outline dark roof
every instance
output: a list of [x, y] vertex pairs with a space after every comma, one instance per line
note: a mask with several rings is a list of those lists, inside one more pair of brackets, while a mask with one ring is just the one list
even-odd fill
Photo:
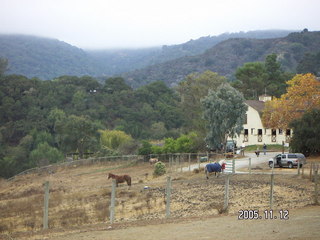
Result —
[[246, 100], [245, 103], [253, 108], [258, 111], [260, 115], [261, 115], [264, 108], [264, 105], [265, 103], [261, 101], [255, 100]]

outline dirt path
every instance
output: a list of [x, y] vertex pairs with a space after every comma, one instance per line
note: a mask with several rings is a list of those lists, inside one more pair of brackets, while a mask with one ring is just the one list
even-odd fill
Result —
[[[136, 239], [151, 240], [171, 239], [180, 240], [209, 239], [219, 240], [220, 239], [244, 239], [242, 240], [259, 239], [274, 239], [278, 240], [287, 239], [297, 240], [314, 239], [320, 239], [320, 206], [311, 206], [300, 209], [289, 210], [289, 220], [282, 220], [278, 219], [270, 220], [265, 219], [257, 220], [238, 220], [238, 216], [224, 216], [193, 220], [185, 220], [174, 223], [165, 223], [156, 225], [138, 226], [131, 226], [126, 228], [110, 229], [106, 226], [105, 230], [66, 234], [61, 236], [45, 238], [45, 239], [62, 240], [66, 239], [71, 240], [92, 239], [99, 240], [132, 240]], [[277, 215], [279, 219], [279, 214], [275, 213]]]

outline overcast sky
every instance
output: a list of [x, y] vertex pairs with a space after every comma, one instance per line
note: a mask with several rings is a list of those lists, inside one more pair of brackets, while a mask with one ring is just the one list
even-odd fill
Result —
[[226, 32], [234, 32], [256, 30], [277, 29], [300, 30], [307, 28], [311, 31], [320, 30], [320, 0], [195, 0], [191, 1], [187, 0], [0, 0], [0, 33], [14, 33], [27, 34], [55, 38], [81, 48], [97, 48], [142, 47], [177, 44], [208, 35], [214, 36]]

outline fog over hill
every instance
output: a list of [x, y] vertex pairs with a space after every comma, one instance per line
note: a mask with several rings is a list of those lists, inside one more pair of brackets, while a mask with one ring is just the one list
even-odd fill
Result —
[[[122, 74], [134, 86], [139, 86], [145, 82], [149, 82], [155, 80], [164, 80], [168, 82], [171, 75], [164, 74], [159, 68], [165, 67], [181, 60], [185, 61], [202, 62], [211, 65], [212, 61], [221, 61], [217, 59], [214, 60], [206, 55], [205, 51], [210, 49], [220, 43], [231, 38], [245, 39], [249, 38], [262, 39], [279, 38], [287, 36], [291, 31], [285, 30], [269, 30], [265, 31], [256, 31], [233, 33], [225, 33], [218, 36], [206, 36], [195, 40], [191, 40], [183, 44], [150, 48], [136, 49], [88, 50], [81, 49], [64, 42], [54, 39], [22, 35], [0, 35], [0, 57], [9, 59], [9, 69], [6, 74], [20, 74], [30, 78], [35, 77], [45, 80], [52, 79], [64, 75], [72, 75], [79, 76], [88, 75], [96, 77], [108, 77]], [[169, 72], [178, 71], [179, 78], [172, 79], [175, 83], [184, 77], [187, 72], [206, 68], [206, 65], [199, 67], [193, 67], [185, 71], [168, 69]], [[143, 72], [151, 70], [158, 72], [162, 72], [160, 76]], [[207, 60], [196, 60], [203, 57]], [[216, 58], [221, 58], [217, 54]], [[142, 69], [140, 74], [138, 69]], [[187, 64], [184, 68], [191, 65]]]

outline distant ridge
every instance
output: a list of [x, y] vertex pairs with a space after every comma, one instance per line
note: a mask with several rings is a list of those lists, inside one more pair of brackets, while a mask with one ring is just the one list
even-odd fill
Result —
[[223, 41], [199, 55], [183, 57], [130, 72], [122, 75], [132, 86], [137, 87], [158, 80], [165, 81], [167, 85], [172, 86], [176, 85], [179, 81], [183, 80], [188, 74], [195, 72], [202, 72], [208, 70], [213, 71], [228, 77], [232, 77], [236, 69], [247, 62], [264, 61], [266, 56], [273, 53], [277, 54], [282, 66], [286, 71], [295, 72], [298, 64], [302, 59], [306, 53], [312, 53], [319, 52], [320, 46], [320, 32], [311, 32], [305, 31], [300, 33], [292, 33], [283, 38], [261, 39], [235, 38]]
[[[206, 36], [195, 40], [191, 40], [183, 44], [142, 49], [99, 50], [91, 51], [81, 49], [64, 42], [54, 39], [40, 37], [21, 35], [8, 35], [0, 34], [0, 57], [9, 59], [9, 70], [6, 74], [20, 74], [30, 78], [35, 77], [45, 80], [52, 79], [64, 75], [72, 75], [79, 76], [88, 75], [96, 77], [108, 77], [143, 68], [157, 64], [164, 64], [168, 61], [174, 61], [182, 57], [193, 59], [198, 57], [190, 57], [196, 55], [203, 54], [207, 50], [219, 43], [227, 39], [234, 38], [276, 38], [288, 35], [292, 31], [284, 30], [268, 30], [264, 31], [256, 31], [233, 33], [227, 33], [216, 36]], [[132, 73], [124, 75], [133, 80], [129, 81], [134, 86], [139, 86], [145, 82], [153, 81], [154, 78], [163, 79], [167, 82], [165, 73], [161, 78], [152, 74], [149, 76], [143, 76], [141, 80], [136, 79], [140, 75], [136, 71], [132, 78]], [[180, 76], [173, 81], [176, 81], [184, 77], [183, 71]]]

